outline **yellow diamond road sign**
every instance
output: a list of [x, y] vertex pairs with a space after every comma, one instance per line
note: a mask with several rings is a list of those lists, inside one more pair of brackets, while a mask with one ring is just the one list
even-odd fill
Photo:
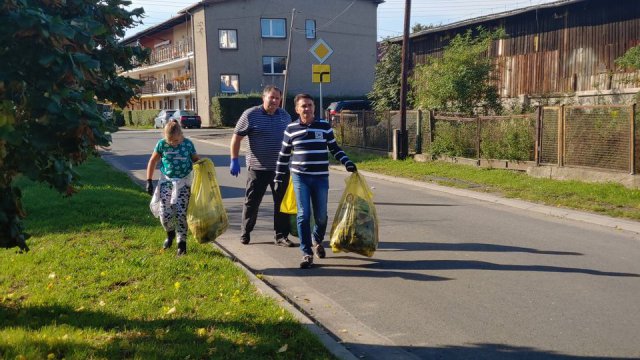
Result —
[[314, 45], [309, 50], [314, 57], [322, 64], [333, 52], [333, 50], [323, 39], [318, 39]]

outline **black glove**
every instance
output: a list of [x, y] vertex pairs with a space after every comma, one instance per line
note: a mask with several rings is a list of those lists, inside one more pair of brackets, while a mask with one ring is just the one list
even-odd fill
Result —
[[348, 162], [345, 166], [346, 170], [349, 172], [357, 172], [357, 169], [355, 164], [351, 162]]
[[153, 181], [150, 179], [147, 180], [146, 190], [149, 195], [153, 195], [154, 191]]

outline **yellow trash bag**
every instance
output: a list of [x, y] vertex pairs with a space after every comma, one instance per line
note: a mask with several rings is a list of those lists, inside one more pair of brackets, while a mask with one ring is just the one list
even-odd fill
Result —
[[[299, 237], [297, 226], [297, 206], [295, 192], [293, 188], [293, 182], [291, 177], [290, 177], [288, 185], [280, 207], [280, 212], [291, 215], [289, 217], [290, 235], [295, 237]], [[315, 223], [313, 216], [311, 216], [310, 225], [312, 229]]]
[[290, 177], [286, 191], [280, 206], [280, 212], [287, 214], [297, 214], [297, 207], [295, 193], [293, 187], [293, 182]]
[[228, 218], [223, 204], [219, 186], [216, 179], [214, 165], [210, 159], [206, 158], [199, 161], [194, 164], [194, 177], [191, 189], [191, 195], [188, 206], [187, 213], [187, 220], [189, 229], [199, 243], [203, 243], [212, 241], [225, 232], [228, 227]]
[[350, 177], [346, 179], [346, 187], [343, 193], [334, 218], [331, 230], [330, 243], [333, 252], [352, 252], [371, 257], [377, 248], [378, 242], [378, 224], [376, 212], [373, 200], [373, 195], [366, 183], [364, 177], [355, 171]]

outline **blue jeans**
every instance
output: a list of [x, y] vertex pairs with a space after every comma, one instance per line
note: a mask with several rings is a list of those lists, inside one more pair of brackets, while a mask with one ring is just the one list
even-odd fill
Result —
[[[300, 242], [300, 249], [303, 255], [313, 255], [312, 244], [312, 236], [315, 243], [322, 243], [325, 235], [327, 224], [327, 211], [329, 180], [328, 176], [322, 176], [308, 175], [292, 173], [293, 187], [296, 195], [297, 211], [297, 225]], [[313, 231], [311, 233], [310, 220], [313, 209], [315, 224]]]

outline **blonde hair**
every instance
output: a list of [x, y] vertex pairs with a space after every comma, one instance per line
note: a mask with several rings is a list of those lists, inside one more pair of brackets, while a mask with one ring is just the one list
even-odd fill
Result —
[[173, 120], [172, 120], [168, 122], [167, 123], [164, 128], [164, 137], [165, 141], [169, 142], [171, 138], [176, 139], [174, 140], [180, 139], [184, 136], [183, 135], [182, 129], [180, 125], [177, 121]]

